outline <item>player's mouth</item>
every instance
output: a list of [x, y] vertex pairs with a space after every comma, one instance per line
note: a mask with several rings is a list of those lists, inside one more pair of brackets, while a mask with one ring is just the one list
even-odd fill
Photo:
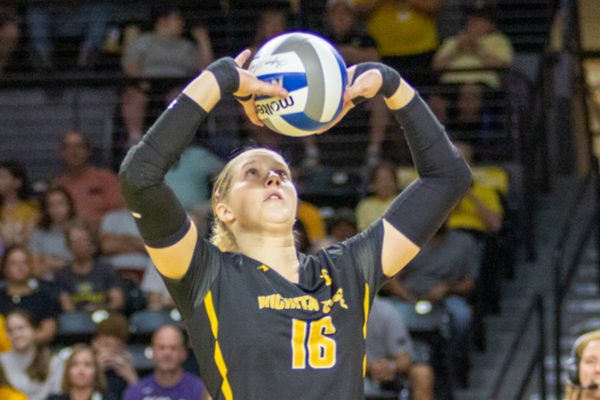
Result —
[[283, 195], [279, 192], [271, 192], [265, 199], [265, 201], [272, 200], [283, 200]]

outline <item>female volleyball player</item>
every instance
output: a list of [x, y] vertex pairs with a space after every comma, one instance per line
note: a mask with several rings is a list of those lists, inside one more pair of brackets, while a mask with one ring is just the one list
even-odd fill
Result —
[[381, 283], [405, 266], [433, 234], [470, 185], [470, 170], [448, 139], [443, 129], [418, 95], [394, 70], [382, 64], [371, 63], [361, 64], [348, 70], [351, 84], [344, 95], [344, 114], [357, 102], [381, 94], [404, 129], [420, 178], [398, 196], [383, 217], [362, 233], [344, 242], [309, 256], [296, 251], [292, 229], [295, 217], [297, 194], [286, 163], [279, 154], [265, 149], [252, 149], [239, 154], [227, 164], [214, 185], [212, 204], [215, 217], [212, 242], [199, 238], [195, 227], [163, 179], [210, 111], [224, 94], [233, 94], [240, 98], [251, 120], [259, 124], [252, 103], [252, 95], [286, 96], [284, 89], [260, 81], [240, 67], [251, 54], [245, 50], [235, 61], [229, 58], [218, 60], [191, 82], [155, 123], [137, 146], [131, 149], [123, 163], [120, 174], [123, 192], [150, 254], [183, 316], [200, 366], [201, 375], [214, 399], [363, 399], [364, 358], [366, 327], [370, 304]]

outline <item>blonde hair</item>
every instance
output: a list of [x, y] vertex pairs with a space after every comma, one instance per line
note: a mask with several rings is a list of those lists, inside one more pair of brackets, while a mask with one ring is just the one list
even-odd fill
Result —
[[72, 347], [71, 352], [66, 362], [61, 386], [62, 393], [65, 395], [69, 395], [73, 386], [70, 380], [69, 371], [74, 361], [75, 356], [81, 352], [88, 351], [92, 356], [95, 370], [94, 377], [94, 392], [103, 392], [107, 387], [107, 383], [105, 374], [99, 363], [97, 355], [91, 346], [84, 344], [77, 344]]
[[217, 215], [216, 208], [219, 203], [227, 199], [231, 190], [234, 175], [242, 157], [252, 152], [269, 152], [274, 154], [278, 153], [268, 149], [260, 147], [247, 149], [241, 152], [229, 161], [222, 170], [218, 176], [213, 186], [211, 197], [211, 206], [213, 213], [213, 217], [212, 230], [210, 238], [211, 243], [224, 252], [236, 252], [240, 250], [235, 237], [231, 231], [224, 222], [219, 219]]
[[[581, 361], [581, 357], [584, 351], [588, 345], [592, 342], [600, 339], [600, 330], [594, 330], [583, 335], [578, 338], [574, 344], [575, 354], [575, 359], [577, 371], [579, 371], [579, 364]], [[575, 385], [569, 381], [565, 389], [565, 395], [564, 400], [580, 400], [581, 398], [582, 392], [581, 388]]]

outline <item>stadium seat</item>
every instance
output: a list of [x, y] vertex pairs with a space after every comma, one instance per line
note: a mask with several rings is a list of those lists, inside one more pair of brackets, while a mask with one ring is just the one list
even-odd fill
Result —
[[177, 310], [146, 311], [145, 310], [136, 312], [130, 316], [130, 325], [131, 341], [134, 343], [148, 343], [149, 338], [156, 330], [163, 326], [168, 324], [175, 325], [179, 325], [180, 323]]
[[59, 315], [58, 320], [57, 342], [63, 345], [69, 345], [78, 342], [88, 342], [96, 332], [96, 326], [90, 313], [84, 312], [73, 312], [71, 313], [63, 313]]
[[140, 344], [129, 344], [126, 349], [133, 357], [133, 363], [136, 370], [141, 377], [147, 374], [153, 369], [152, 354], [151, 348], [149, 346]]

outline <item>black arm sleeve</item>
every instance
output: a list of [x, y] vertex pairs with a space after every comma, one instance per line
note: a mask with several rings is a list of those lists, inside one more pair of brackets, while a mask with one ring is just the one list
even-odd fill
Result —
[[404, 107], [393, 112], [404, 131], [419, 178], [405, 189], [394, 201], [383, 217], [387, 221], [420, 247], [429, 240], [445, 220], [450, 212], [470, 187], [471, 179], [470, 169], [455, 147], [450, 142], [444, 129], [418, 94]]
[[196, 103], [184, 94], [181, 94], [162, 114], [145, 135], [140, 143], [130, 149], [121, 166], [119, 177], [124, 198], [135, 219], [139, 230], [146, 243], [152, 247], [166, 247], [178, 241], [188, 231], [190, 224], [184, 209], [172, 191], [165, 183], [164, 177], [194, 136], [201, 123], [205, 120], [207, 113]]

